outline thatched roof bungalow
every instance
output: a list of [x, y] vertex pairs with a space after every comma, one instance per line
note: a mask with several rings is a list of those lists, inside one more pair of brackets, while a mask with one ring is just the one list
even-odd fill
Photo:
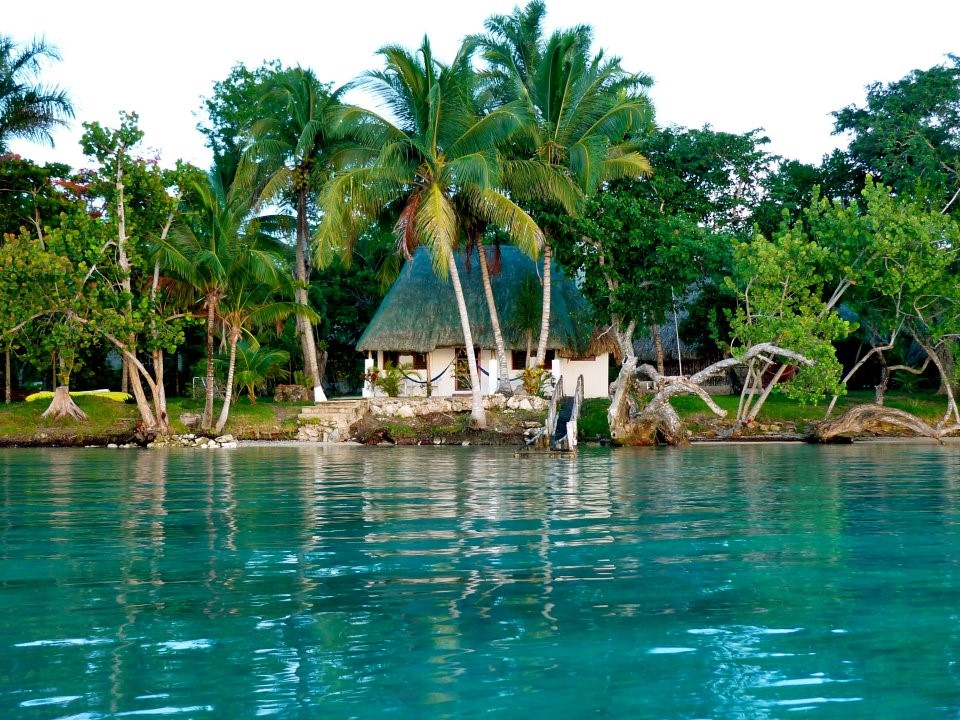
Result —
[[[359, 351], [368, 353], [368, 363], [383, 367], [385, 362], [410, 363], [417, 374], [407, 373], [406, 394], [425, 394], [428, 377], [434, 395], [449, 395], [470, 390], [457, 366], [465, 359], [459, 314], [451, 282], [436, 277], [428, 251], [421, 248], [405, 265], [357, 345]], [[586, 396], [607, 396], [609, 347], [604, 338], [592, 332], [589, 307], [574, 283], [555, 266], [551, 276], [551, 331], [548, 343], [548, 365], [553, 373], [567, 377], [571, 392], [578, 374], [584, 374]], [[513, 247], [501, 247], [500, 252], [500, 271], [491, 281], [507, 349], [512, 382], [519, 387], [519, 375], [525, 366], [527, 349], [526, 333], [517, 321], [522, 306], [531, 302], [527, 287], [536, 286], [535, 305], [539, 309], [540, 266]], [[497, 369], [493, 333], [482, 285], [479, 265], [475, 256], [468, 264], [460, 253], [456, 259], [462, 283], [475, 346], [478, 352], [486, 393], [496, 389]], [[539, 332], [539, 310], [531, 339], [535, 345]]]

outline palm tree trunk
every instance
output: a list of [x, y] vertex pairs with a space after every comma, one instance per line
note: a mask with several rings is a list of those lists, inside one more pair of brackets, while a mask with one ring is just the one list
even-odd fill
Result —
[[214, 366], [213, 362], [214, 348], [214, 337], [216, 306], [216, 301], [212, 294], [208, 294], [206, 299], [207, 305], [206, 344], [206, 358], [207, 364], [206, 373], [205, 404], [200, 427], [205, 430], [211, 429], [213, 421], [214, 377]]
[[214, 431], [218, 434], [222, 432], [229, 416], [229, 412], [232, 398], [233, 382], [236, 358], [236, 351], [239, 335], [231, 331], [229, 361], [224, 400], [222, 408]]
[[655, 351], [655, 359], [658, 373], [665, 375], [665, 363], [664, 352], [662, 342], [661, 327], [656, 323], [652, 323], [650, 328], [651, 336]]
[[546, 353], [549, 333], [550, 321], [551, 291], [551, 246], [545, 238], [543, 249], [543, 275], [542, 284], [543, 290], [541, 326], [536, 358], [536, 365], [540, 366], [545, 364]]
[[[299, 304], [308, 305], [308, 298], [309, 269], [307, 264], [309, 236], [307, 221], [307, 201], [306, 190], [302, 189], [298, 194], [296, 255], [294, 273], [296, 282], [295, 299]], [[304, 373], [311, 380], [314, 390], [321, 385], [321, 380], [318, 370], [316, 344], [312, 324], [308, 318], [298, 316], [296, 320], [300, 336], [301, 348], [304, 361]]]
[[482, 237], [478, 236], [475, 241], [478, 254], [482, 280], [493, 332], [497, 357], [499, 378], [497, 392], [506, 396], [510, 396], [514, 393], [510, 380], [505, 348], [498, 314], [492, 289], [492, 285], [483, 244]]
[[5, 404], [11, 404], [12, 400], [12, 390], [11, 367], [11, 351], [9, 346], [5, 352]]
[[481, 429], [486, 428], [486, 415], [483, 403], [482, 392], [467, 309], [460, 279], [453, 253], [450, 253], [448, 262], [451, 278], [460, 316], [471, 380], [472, 403], [471, 416], [471, 424], [474, 428]]

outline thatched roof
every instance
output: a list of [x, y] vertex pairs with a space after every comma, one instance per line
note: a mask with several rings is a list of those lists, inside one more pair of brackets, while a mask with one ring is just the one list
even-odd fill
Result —
[[[684, 320], [687, 314], [685, 310], [679, 310], [677, 321], [670, 312], [667, 319], [660, 327], [660, 338], [664, 357], [669, 360], [676, 360], [678, 353], [678, 345], [675, 322], [680, 322]], [[644, 327], [638, 327], [634, 343], [634, 351], [639, 360], [648, 361], [656, 358], [655, 344], [650, 332], [650, 328]], [[679, 346], [681, 358], [688, 358], [699, 357], [700, 353], [699, 349], [681, 340]]]
[[[421, 248], [404, 266], [357, 345], [359, 351], [387, 350], [392, 351], [429, 352], [438, 347], [455, 347], [464, 345], [458, 310], [450, 279], [442, 280], [435, 275], [428, 250]], [[566, 278], [554, 262], [551, 277], [551, 329], [548, 347], [566, 354], [587, 353], [592, 332], [587, 302], [573, 282]], [[534, 277], [539, 285], [542, 267], [513, 247], [501, 247], [500, 273], [492, 278], [493, 291], [507, 349], [526, 349], [525, 333], [511, 326], [520, 300], [520, 290], [524, 277]], [[463, 254], [458, 253], [456, 259], [465, 296], [475, 347], [494, 348], [494, 340], [482, 284], [479, 262], [474, 254], [469, 270], [465, 267]], [[539, 319], [532, 336], [535, 345], [539, 334]]]

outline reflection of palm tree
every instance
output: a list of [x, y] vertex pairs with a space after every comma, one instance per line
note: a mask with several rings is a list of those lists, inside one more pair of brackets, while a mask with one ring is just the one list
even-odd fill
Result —
[[[516, 150], [550, 165], [564, 168], [583, 193], [591, 193], [604, 181], [619, 177], [637, 177], [650, 173], [649, 163], [627, 139], [649, 126], [652, 114], [649, 100], [641, 93], [651, 82], [649, 78], [629, 73], [622, 69], [618, 58], [605, 59], [602, 54], [590, 55], [592, 30], [586, 25], [555, 32], [548, 38], [544, 38], [543, 25], [546, 7], [542, 0], [533, 0], [524, 8], [515, 10], [512, 15], [494, 15], [485, 22], [487, 34], [477, 39], [490, 68], [485, 76], [492, 101], [520, 103], [526, 110], [527, 124], [515, 141]], [[550, 283], [551, 245], [545, 236], [542, 315], [536, 363], [544, 364], [549, 328], [551, 290]]]
[[19, 47], [10, 36], [0, 35], [0, 154], [7, 153], [10, 141], [17, 138], [54, 144], [50, 132], [55, 127], [65, 125], [66, 120], [74, 116], [73, 107], [65, 91], [55, 87], [39, 85], [34, 82], [44, 59], [60, 60], [60, 55], [55, 47], [46, 43], [43, 39], [37, 39], [27, 46]]
[[461, 236], [464, 206], [472, 216], [505, 229], [522, 244], [538, 244], [541, 231], [529, 216], [500, 190], [503, 169], [496, 148], [504, 143], [521, 123], [516, 106], [504, 106], [480, 118], [474, 105], [474, 75], [470, 61], [472, 46], [465, 43], [449, 67], [434, 60], [429, 41], [425, 38], [417, 54], [392, 45], [379, 50], [387, 68], [366, 74], [365, 84], [387, 104], [399, 121], [398, 126], [369, 111], [358, 108], [344, 108], [341, 127], [355, 132], [362, 141], [355, 154], [358, 164], [330, 181], [321, 194], [323, 217], [318, 233], [319, 245], [355, 238], [363, 226], [375, 220], [389, 202], [402, 206], [396, 228], [400, 248], [407, 254], [420, 243], [429, 247], [436, 273], [451, 279], [461, 319], [472, 384], [472, 421], [475, 426], [485, 426], [486, 420], [467, 309], [453, 252]]

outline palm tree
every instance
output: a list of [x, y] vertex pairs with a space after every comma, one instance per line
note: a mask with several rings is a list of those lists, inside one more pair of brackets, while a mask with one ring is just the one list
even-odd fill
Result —
[[[263, 347], [255, 337], [251, 336], [246, 341], [240, 340], [236, 347], [236, 358], [234, 376], [234, 385], [246, 391], [252, 405], [256, 403], [256, 393], [264, 389], [268, 380], [275, 378], [285, 379], [289, 374], [285, 367], [290, 360], [288, 351]], [[221, 356], [217, 360], [221, 367], [228, 365], [229, 359]]]
[[40, 38], [33, 40], [29, 45], [19, 46], [10, 36], [0, 35], [0, 155], [9, 151], [9, 141], [19, 138], [53, 144], [51, 130], [57, 126], [66, 125], [67, 120], [74, 117], [73, 107], [65, 91], [56, 87], [37, 84], [36, 80], [45, 59], [61, 60], [57, 49]]
[[[652, 82], [647, 76], [628, 73], [621, 67], [619, 58], [605, 59], [602, 52], [591, 55], [592, 30], [583, 25], [556, 31], [545, 39], [542, 23], [547, 9], [543, 0], [532, 0], [524, 9], [516, 8], [511, 15], [492, 15], [485, 23], [487, 34], [475, 38], [489, 67], [483, 75], [490, 103], [521, 103], [530, 121], [514, 142], [520, 156], [534, 157], [569, 174], [581, 192], [588, 195], [606, 181], [620, 177], [640, 177], [650, 173], [650, 166], [631, 139], [652, 125], [652, 107], [643, 92]], [[545, 227], [543, 267], [543, 302], [536, 365], [544, 364], [549, 331], [550, 310], [551, 244]], [[523, 190], [523, 184], [516, 183], [516, 197], [532, 200]]]
[[396, 124], [371, 111], [356, 107], [343, 108], [340, 118], [341, 131], [351, 131], [359, 140], [352, 155], [355, 164], [332, 179], [319, 196], [323, 217], [316, 238], [315, 253], [340, 242], [353, 240], [363, 228], [375, 220], [388, 204], [397, 205], [400, 215], [395, 227], [399, 247], [406, 255], [419, 243], [429, 247], [436, 273], [451, 280], [459, 309], [472, 385], [472, 424], [484, 428], [486, 420], [467, 309], [453, 253], [461, 237], [466, 213], [504, 229], [521, 244], [540, 244], [541, 232], [529, 215], [501, 191], [502, 167], [497, 149], [524, 123], [522, 107], [507, 104], [481, 117], [477, 114], [474, 101], [474, 74], [471, 65], [472, 43], [465, 43], [450, 66], [435, 61], [427, 37], [415, 53], [393, 45], [379, 50], [386, 63], [385, 70], [366, 73], [361, 82], [381, 99], [397, 119]]
[[273, 260], [273, 267], [264, 264], [241, 262], [231, 267], [228, 276], [227, 291], [219, 303], [218, 312], [223, 328], [223, 335], [228, 347], [228, 361], [224, 401], [214, 430], [218, 434], [222, 432], [228, 418], [233, 394], [238, 343], [244, 336], [253, 339], [252, 329], [278, 324], [291, 315], [303, 316], [309, 321], [316, 321], [316, 314], [305, 305], [277, 299], [284, 294], [291, 294], [292, 286], [291, 278], [285, 272], [285, 260], [277, 253], [272, 257], [265, 255], [264, 259]]
[[173, 227], [167, 242], [163, 243], [158, 252], [161, 262], [180, 278], [192, 286], [201, 298], [206, 316], [206, 395], [201, 427], [208, 431], [213, 425], [214, 371], [214, 342], [218, 319], [223, 320], [221, 305], [225, 300], [238, 302], [236, 295], [244, 290], [244, 284], [252, 281], [277, 287], [281, 282], [281, 261], [277, 244], [257, 231], [256, 222], [251, 221], [251, 202], [248, 194], [235, 187], [227, 188], [215, 167], [207, 176], [205, 181], [191, 183], [190, 202], [193, 212]]
[[[251, 131], [253, 142], [247, 153], [257, 172], [267, 174], [259, 194], [260, 201], [274, 201], [279, 199], [294, 206], [296, 217], [296, 248], [294, 270], [296, 301], [303, 305], [308, 305], [308, 288], [311, 274], [310, 235], [308, 212], [311, 194], [330, 174], [332, 155], [336, 145], [329, 132], [333, 112], [340, 107], [341, 90], [331, 92], [328, 85], [321, 84], [311, 70], [298, 67], [278, 72], [268, 83], [262, 107], [283, 108], [283, 117], [265, 117], [255, 123]], [[306, 376], [312, 379], [315, 392], [321, 383], [313, 325], [302, 313], [297, 319]]]

